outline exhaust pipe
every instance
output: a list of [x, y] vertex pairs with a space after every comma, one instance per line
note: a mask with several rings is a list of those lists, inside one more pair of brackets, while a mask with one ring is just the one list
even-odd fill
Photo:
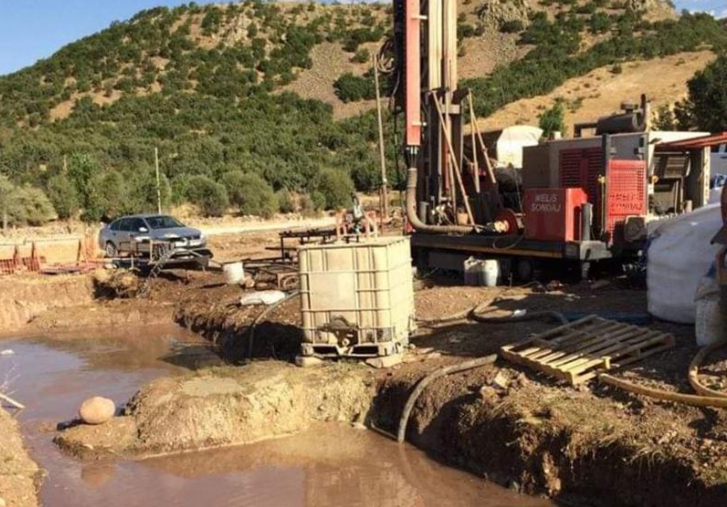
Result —
[[418, 231], [437, 234], [467, 234], [476, 231], [475, 226], [439, 225], [430, 225], [423, 222], [419, 217], [417, 211], [417, 188], [418, 170], [413, 164], [408, 168], [407, 176], [406, 199], [406, 212], [407, 218], [414, 229]]

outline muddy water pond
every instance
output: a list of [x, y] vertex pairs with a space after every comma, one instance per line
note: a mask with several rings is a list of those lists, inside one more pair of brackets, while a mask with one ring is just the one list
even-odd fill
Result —
[[374, 433], [335, 425], [317, 425], [302, 435], [228, 449], [192, 453], [140, 461], [82, 462], [61, 453], [52, 442], [56, 423], [72, 419], [81, 401], [91, 395], [104, 395], [121, 405], [144, 383], [161, 376], [173, 375], [215, 363], [216, 359], [196, 336], [175, 327], [144, 328], [83, 335], [64, 335], [1, 340], [0, 350], [11, 349], [14, 354], [0, 356], [0, 383], [5, 382], [14, 396], [29, 407], [18, 416], [32, 456], [47, 473], [40, 493], [46, 507], [67, 506], [254, 506], [258, 507], [307, 506], [393, 507], [452, 506], [553, 507], [549, 501], [528, 498], [489, 484], [469, 474], [441, 465], [411, 447], [398, 445]]

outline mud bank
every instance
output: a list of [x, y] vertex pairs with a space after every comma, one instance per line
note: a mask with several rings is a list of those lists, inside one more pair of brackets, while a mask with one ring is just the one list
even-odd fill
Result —
[[[661, 402], [596, 385], [578, 388], [561, 385], [499, 360], [492, 368], [481, 368], [439, 380], [425, 391], [414, 409], [406, 439], [427, 452], [504, 485], [532, 494], [546, 494], [554, 498], [586, 498], [589, 504], [612, 506], [707, 506], [727, 504], [727, 411], [715, 409], [702, 409]], [[419, 348], [433, 353], [409, 357], [406, 363], [388, 372], [374, 372], [375, 385], [366, 421], [394, 433], [406, 399], [420, 378], [443, 365], [497, 352], [500, 346], [549, 327], [544, 323], [522, 323], [505, 326], [465, 324], [440, 329], [413, 339]], [[218, 342], [226, 353], [249, 349], [249, 325], [260, 310], [237, 310], [229, 294], [220, 293], [218, 299], [188, 300], [177, 309], [176, 319]], [[613, 289], [595, 295], [580, 288], [551, 295], [511, 290], [506, 301], [497, 304], [503, 311], [517, 308], [634, 311], [645, 309], [645, 293]], [[695, 352], [692, 330], [653, 322], [652, 326], [675, 333], [678, 346], [672, 351], [650, 358], [620, 375], [632, 381], [666, 389], [688, 392], [686, 368]], [[267, 331], [256, 335], [255, 356], [260, 357], [273, 342], [273, 350], [294, 350], [296, 303], [262, 325]], [[463, 299], [463, 288], [437, 288], [417, 293], [418, 313], [436, 314], [443, 305], [450, 311], [494, 295], [480, 291]], [[273, 368], [269, 363], [255, 368]], [[498, 387], [504, 377], [506, 388]]]
[[240, 288], [224, 286], [210, 288], [188, 293], [178, 304], [174, 313], [174, 321], [181, 326], [200, 334], [216, 345], [223, 356], [232, 363], [251, 358], [267, 358], [291, 360], [299, 353], [302, 334], [300, 327], [300, 302], [295, 298], [285, 302], [268, 315], [266, 319], [259, 323], [251, 340], [250, 327], [263, 309], [258, 306], [239, 306]]
[[91, 274], [60, 276], [31, 275], [6, 277], [0, 280], [0, 335], [25, 334], [36, 332], [97, 328], [112, 326], [156, 325], [173, 323], [176, 302], [181, 294], [190, 289], [188, 277], [165, 273], [164, 277], [153, 280], [151, 297], [146, 299], [130, 298], [124, 299], [109, 295], [107, 290], [100, 286]]
[[93, 300], [94, 291], [91, 278], [83, 276], [71, 276], [43, 277], [34, 275], [5, 277], [0, 282], [0, 333], [6, 333], [20, 329], [33, 319], [50, 310], [68, 308], [90, 304]]
[[16, 421], [4, 410], [0, 407], [0, 505], [6, 505], [16, 507], [34, 507], [38, 505], [37, 489], [40, 482], [42, 473], [37, 465], [30, 457], [23, 444], [19, 427]]
[[375, 383], [371, 371], [358, 365], [333, 364], [317, 369], [304, 370], [283, 362], [270, 361], [257, 363], [244, 368], [226, 367], [208, 369], [196, 374], [175, 378], [164, 378], [147, 385], [131, 399], [125, 410], [125, 415], [99, 427], [76, 426], [61, 433], [56, 440], [62, 448], [82, 457], [130, 456], [134, 457], [253, 443], [261, 440], [293, 434], [305, 430], [313, 423], [329, 421], [366, 423], [375, 393]]

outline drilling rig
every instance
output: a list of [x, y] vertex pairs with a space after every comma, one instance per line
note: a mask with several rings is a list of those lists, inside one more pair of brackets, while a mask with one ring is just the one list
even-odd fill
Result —
[[709, 189], [709, 146], [704, 133], [652, 131], [649, 127], [649, 103], [643, 95], [639, 104], [623, 104], [619, 113], [575, 125], [576, 138], [547, 141], [523, 151], [523, 166], [513, 181], [504, 182], [492, 167], [476, 118], [471, 91], [459, 87], [457, 60], [457, 0], [394, 0], [394, 65], [389, 79], [393, 84], [394, 114], [403, 114], [405, 127], [403, 149], [407, 168], [406, 191], [406, 213], [415, 260], [423, 266], [462, 270], [463, 261], [471, 256], [499, 259], [502, 273], [511, 273], [521, 280], [529, 280], [543, 265], [563, 267], [585, 277], [594, 262], [635, 258], [643, 249], [648, 220], [679, 213], [707, 204]]

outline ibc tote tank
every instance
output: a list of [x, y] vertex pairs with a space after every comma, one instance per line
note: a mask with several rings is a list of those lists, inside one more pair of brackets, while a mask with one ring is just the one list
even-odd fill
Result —
[[342, 243], [306, 245], [299, 248], [299, 258], [302, 321], [304, 336], [302, 348], [303, 355], [366, 357], [385, 356], [401, 352], [408, 343], [409, 335], [415, 328], [415, 317], [412, 270], [409, 239], [405, 237], [383, 237], [364, 240], [359, 243]]

